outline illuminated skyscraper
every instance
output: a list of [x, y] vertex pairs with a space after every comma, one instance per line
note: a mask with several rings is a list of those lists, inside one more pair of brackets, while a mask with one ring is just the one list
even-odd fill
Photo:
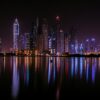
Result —
[[95, 38], [91, 38], [91, 51], [94, 52], [95, 52], [96, 45], [96, 41]]
[[42, 28], [43, 40], [43, 50], [48, 50], [48, 24], [46, 19], [43, 19]]
[[76, 37], [77, 32], [76, 28], [72, 27], [71, 28], [69, 32], [70, 41], [69, 42], [70, 45], [69, 50], [70, 53], [75, 53], [75, 41], [77, 40]]
[[56, 33], [56, 44], [57, 46], [56, 51], [57, 55], [62, 55], [60, 54], [64, 53], [64, 48], [65, 50], [64, 45], [65, 41], [64, 40], [64, 31], [62, 30], [62, 26], [61, 21], [59, 16], [57, 16], [56, 19], [56, 31], [55, 29]]
[[18, 19], [16, 18], [14, 23], [13, 26], [13, 48], [14, 50], [18, 49], [18, 43], [19, 31], [19, 26]]
[[25, 49], [30, 50], [30, 33], [25, 33]]
[[49, 36], [48, 40], [49, 38], [48, 42], [49, 50], [51, 54], [55, 54], [56, 52], [56, 35], [52, 29], [51, 30], [51, 31], [49, 35]]
[[34, 21], [32, 28], [32, 33], [33, 41], [30, 42], [33, 42], [33, 48], [36, 49], [38, 48], [38, 32], [39, 22], [39, 18], [37, 17]]
[[60, 46], [61, 44], [60, 48], [60, 52], [61, 54], [64, 53], [64, 42], [65, 44], [64, 37], [64, 31], [62, 30], [60, 30]]
[[25, 39], [26, 39], [24, 34], [19, 36], [19, 40], [18, 45], [19, 43], [18, 47], [20, 50], [24, 50], [25, 48], [25, 43], [26, 43]]
[[64, 52], [68, 53], [69, 51], [69, 46], [70, 46], [69, 42], [70, 40], [69, 33], [65, 33], [64, 36]]
[[61, 51], [61, 45], [60, 32], [61, 25], [60, 21], [60, 17], [58, 15], [56, 18], [56, 38], [57, 46], [56, 51], [58, 55]]

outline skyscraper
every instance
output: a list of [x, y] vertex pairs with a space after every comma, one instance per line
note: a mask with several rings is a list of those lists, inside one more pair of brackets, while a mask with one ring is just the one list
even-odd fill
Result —
[[64, 42], [65, 44], [64, 37], [64, 32], [61, 28], [60, 33], [60, 46], [61, 44], [60, 50], [61, 54], [64, 53]]
[[20, 50], [24, 50], [25, 48], [26, 43], [26, 39], [25, 35], [27, 34], [24, 34], [19, 36], [19, 40], [18, 45], [19, 43], [18, 47]]
[[30, 50], [30, 33], [25, 33], [25, 48], [26, 50]]
[[13, 25], [13, 48], [14, 50], [18, 49], [18, 43], [19, 31], [19, 26], [18, 19], [16, 18]]
[[60, 47], [61, 49], [61, 45], [60, 34], [60, 27], [61, 29], [60, 17], [58, 15], [56, 18], [56, 38], [57, 46], [56, 53], [59, 54], [61, 50]]
[[38, 32], [39, 22], [39, 18], [37, 17], [34, 21], [33, 25], [32, 26], [32, 33], [33, 41], [30, 42], [33, 42], [33, 48], [36, 49], [38, 48]]
[[64, 30], [63, 32], [61, 21], [59, 16], [57, 16], [56, 19], [56, 39], [57, 47], [56, 51], [57, 55], [61, 55], [64, 51]]
[[48, 37], [49, 40], [48, 41], [49, 43], [48, 44], [50, 53], [53, 54], [57, 53], [56, 52], [56, 36], [55, 32], [51, 29], [50, 33]]
[[75, 49], [75, 41], [77, 40], [76, 36], [77, 32], [76, 28], [74, 28], [73, 25], [70, 29], [69, 34], [69, 39], [70, 37], [69, 44], [70, 44], [69, 51], [70, 53], [74, 53]]
[[69, 53], [69, 44], [70, 46], [69, 42], [70, 40], [69, 33], [68, 32], [64, 34], [64, 51], [65, 53]]
[[42, 29], [43, 39], [43, 50], [48, 50], [48, 30], [49, 32], [48, 28], [48, 24], [47, 19], [43, 19], [42, 25]]

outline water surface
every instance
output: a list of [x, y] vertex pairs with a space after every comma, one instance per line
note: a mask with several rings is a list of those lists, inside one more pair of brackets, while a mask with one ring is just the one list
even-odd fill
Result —
[[30, 99], [35, 100], [39, 99], [40, 100], [40, 98], [44, 100], [60, 100], [75, 97], [75, 98], [86, 97], [99, 97], [100, 89], [100, 58], [90, 57], [65, 57], [0, 57], [0, 97], [4, 98], [13, 99]]

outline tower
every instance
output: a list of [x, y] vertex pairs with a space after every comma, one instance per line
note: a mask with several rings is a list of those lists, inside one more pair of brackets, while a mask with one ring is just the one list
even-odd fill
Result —
[[60, 17], [58, 15], [56, 18], [56, 39], [57, 45], [56, 52], [59, 53], [60, 53], [60, 46], [61, 48], [60, 41]]
[[37, 17], [34, 21], [32, 28], [33, 40], [33, 48], [36, 49], [38, 48], [38, 32], [39, 22], [39, 18]]
[[48, 44], [49, 50], [51, 54], [55, 54], [56, 52], [56, 35], [52, 28], [51, 27], [50, 33], [48, 37], [49, 41], [48, 39]]
[[43, 50], [45, 50], [43, 51], [48, 50], [48, 24], [47, 19], [44, 18], [42, 24], [42, 28], [43, 40]]
[[13, 25], [13, 48], [14, 50], [18, 49], [18, 43], [19, 31], [19, 26], [18, 19], [16, 18]]
[[64, 53], [64, 42], [65, 44], [64, 37], [64, 32], [61, 28], [60, 33], [60, 52], [61, 54]]
[[74, 29], [73, 25], [70, 29], [69, 34], [69, 40], [70, 38], [69, 42], [70, 46], [69, 47], [69, 51], [70, 53], [74, 53], [75, 51], [75, 41], [77, 40], [76, 37], [77, 31], [75, 27]]
[[59, 16], [57, 16], [56, 19], [56, 48], [57, 46], [56, 51], [57, 55], [61, 54], [60, 55], [64, 52], [64, 32], [62, 28], [61, 21]]

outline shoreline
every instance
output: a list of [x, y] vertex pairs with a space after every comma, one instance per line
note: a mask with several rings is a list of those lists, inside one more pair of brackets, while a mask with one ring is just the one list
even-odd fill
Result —
[[4, 56], [8, 57], [6, 56], [11, 56], [24, 57], [100, 57], [100, 54], [92, 54], [88, 55], [82, 54], [75, 54], [61, 55], [57, 56], [59, 55], [27, 55], [19, 54], [17, 55], [13, 53], [0, 53], [0, 57]]

